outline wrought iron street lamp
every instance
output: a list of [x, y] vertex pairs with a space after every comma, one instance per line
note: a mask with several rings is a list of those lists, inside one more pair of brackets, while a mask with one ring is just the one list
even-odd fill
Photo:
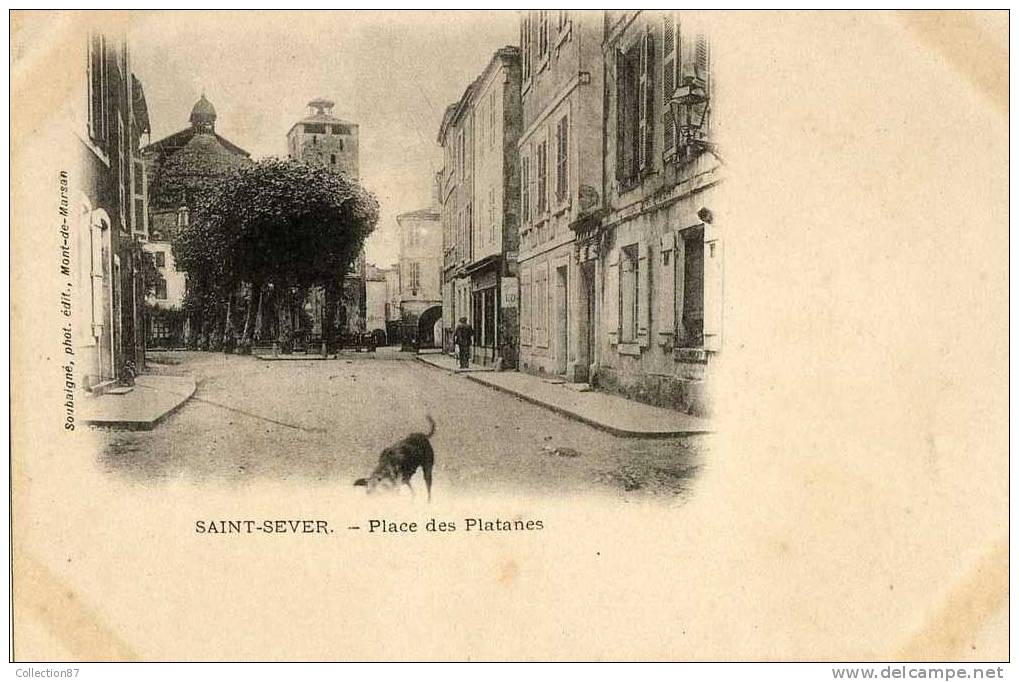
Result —
[[703, 128], [707, 117], [709, 106], [709, 99], [703, 79], [689, 75], [683, 77], [681, 84], [677, 87], [669, 103], [672, 110], [674, 120], [677, 124], [678, 142], [680, 146], [687, 150], [696, 151], [708, 148], [710, 144], [704, 139]]

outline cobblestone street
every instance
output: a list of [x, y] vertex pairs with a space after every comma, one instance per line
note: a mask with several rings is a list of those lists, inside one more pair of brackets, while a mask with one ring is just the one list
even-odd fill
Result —
[[381, 356], [317, 361], [270, 362], [244, 356], [182, 352], [151, 355], [150, 372], [195, 376], [199, 386], [194, 398], [150, 432], [102, 431], [101, 465], [113, 474], [139, 481], [179, 478], [199, 483], [211, 479], [240, 482], [258, 477], [294, 478], [346, 484], [372, 470], [381, 449], [409, 432], [426, 429], [426, 413], [436, 420], [436, 493], [530, 492], [556, 494], [580, 492], [681, 499], [690, 493], [707, 446], [707, 436], [648, 440], [619, 438], [457, 376], [414, 362], [412, 354], [385, 353]]

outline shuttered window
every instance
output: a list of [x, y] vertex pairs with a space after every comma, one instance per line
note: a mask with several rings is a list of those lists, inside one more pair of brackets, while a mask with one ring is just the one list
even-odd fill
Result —
[[543, 58], [547, 55], [549, 44], [549, 31], [548, 10], [539, 10], [538, 35], [538, 53], [539, 59]]
[[548, 313], [548, 270], [547, 263], [542, 263], [535, 268], [533, 290], [532, 320], [535, 344], [542, 347], [548, 347], [547, 317]]
[[525, 82], [530, 78], [531, 74], [531, 19], [530, 14], [525, 12], [521, 20], [521, 47], [522, 77]]
[[106, 109], [106, 99], [108, 87], [107, 50], [105, 35], [94, 34], [89, 37], [87, 66], [88, 74], [88, 133], [91, 140], [105, 153], [107, 149], [108, 137], [108, 121]]
[[536, 208], [539, 215], [543, 214], [548, 210], [547, 189], [547, 140], [542, 140], [537, 146], [536, 163], [537, 199]]
[[654, 132], [655, 73], [655, 52], [653, 35], [647, 30], [626, 52], [618, 52], [616, 58], [616, 177], [624, 187], [632, 185], [641, 173], [650, 171], [653, 167], [652, 157]]
[[654, 43], [652, 34], [648, 32], [642, 37], [640, 52], [639, 98], [638, 102], [639, 136], [637, 153], [638, 159], [638, 166], [641, 171], [647, 170], [651, 167], [653, 150], [654, 72]]
[[688, 348], [695, 348], [703, 346], [704, 298], [704, 234], [702, 228], [691, 228], [680, 233], [682, 246], [682, 258], [677, 253], [675, 279], [678, 326], [677, 333], [677, 346]]
[[520, 285], [520, 337], [522, 345], [530, 345], [531, 341], [531, 275], [529, 269], [525, 269], [521, 274]]
[[494, 244], [496, 240], [497, 225], [496, 216], [496, 209], [495, 188], [491, 186], [489, 193], [489, 202], [488, 206], [489, 212], [489, 226], [490, 230], [489, 239], [490, 243]]
[[640, 92], [640, 43], [625, 52], [617, 52], [616, 59], [616, 178], [623, 185], [631, 184], [638, 174], [637, 152], [640, 130], [639, 98]]
[[556, 196], [558, 201], [562, 202], [567, 198], [568, 192], [568, 135], [569, 129], [567, 116], [563, 116], [560, 120], [557, 126], [557, 146], [556, 177]]
[[410, 285], [412, 289], [420, 289], [420, 264], [417, 262], [410, 262]]
[[145, 163], [141, 160], [136, 158], [133, 162], [133, 171], [132, 178], [133, 230], [146, 236], [148, 232], [147, 205], [147, 177]]
[[521, 160], [521, 204], [522, 224], [528, 227], [530, 220], [530, 161], [526, 152]]
[[621, 248], [619, 264], [619, 337], [621, 342], [633, 342], [637, 340], [638, 328], [638, 302], [640, 295], [639, 255], [637, 244]]
[[684, 131], [684, 136], [689, 139], [707, 139], [710, 128], [710, 102], [712, 85], [710, 71], [710, 44], [706, 34], [698, 30], [696, 26], [687, 21], [680, 26], [681, 30], [679, 37], [677, 54], [680, 60], [677, 69], [678, 83], [691, 82], [702, 87], [709, 100], [708, 104], [694, 107], [688, 114], [691, 121], [683, 120], [677, 121], [677, 125]]

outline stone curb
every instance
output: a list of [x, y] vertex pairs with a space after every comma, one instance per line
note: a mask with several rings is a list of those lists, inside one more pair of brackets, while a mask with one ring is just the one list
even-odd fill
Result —
[[[86, 419], [85, 424], [93, 427], [114, 430], [141, 431], [150, 431], [157, 425], [176, 412], [192, 398], [197, 390], [197, 382], [192, 381], [186, 396], [167, 410], [149, 420], [117, 420], [113, 421], [98, 419]], [[149, 390], [159, 390], [141, 385], [140, 387]]]
[[[624, 429], [610, 425], [561, 406], [547, 402], [526, 393], [490, 382], [485, 380], [481, 373], [461, 372], [467, 379], [479, 384], [518, 398], [535, 405], [546, 408], [555, 413], [609, 433], [618, 437], [651, 439], [710, 434], [711, 430], [701, 430], [653, 431], [654, 432]], [[422, 363], [439, 370], [454, 373], [449, 370], [418, 358]]]

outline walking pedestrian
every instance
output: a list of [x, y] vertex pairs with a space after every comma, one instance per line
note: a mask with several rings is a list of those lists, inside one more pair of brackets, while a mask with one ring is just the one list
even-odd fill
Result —
[[471, 346], [473, 340], [474, 330], [468, 322], [466, 317], [461, 317], [454, 331], [454, 341], [458, 348], [459, 364], [461, 369], [467, 369], [469, 364]]

